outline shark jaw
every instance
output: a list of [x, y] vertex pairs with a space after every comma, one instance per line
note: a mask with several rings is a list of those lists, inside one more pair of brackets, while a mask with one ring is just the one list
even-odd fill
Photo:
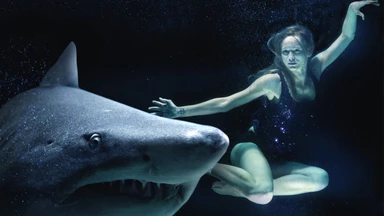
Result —
[[180, 185], [174, 185], [161, 183], [157, 183], [140, 180], [119, 180], [111, 182], [103, 183], [98, 183], [85, 186], [78, 190], [87, 189], [109, 196], [127, 196], [132, 197], [136, 199], [149, 200], [154, 199], [167, 200], [179, 196], [175, 198], [181, 198], [180, 189]]
[[66, 199], [58, 205], [68, 205], [67, 201], [76, 200], [79, 202], [78, 197], [83, 197], [87, 194], [98, 194], [99, 196], [120, 198], [132, 201], [134, 200], [137, 202], [159, 201], [163, 201], [176, 200], [182, 202], [185, 200], [185, 196], [183, 196], [183, 184], [169, 184], [152, 182], [143, 180], [126, 179], [124, 180], [119, 180], [107, 182], [96, 183], [85, 185], [81, 187], [76, 190]]
[[[107, 182], [94, 183], [85, 185], [77, 189], [61, 202], [55, 205], [55, 211], [64, 211], [63, 215], [111, 215], [150, 215], [156, 216], [165, 215], [173, 215], [180, 207], [186, 203], [196, 187], [199, 180], [178, 184], [159, 183], [141, 180], [126, 179]], [[37, 212], [44, 212], [48, 209], [42, 209], [39, 203]]]

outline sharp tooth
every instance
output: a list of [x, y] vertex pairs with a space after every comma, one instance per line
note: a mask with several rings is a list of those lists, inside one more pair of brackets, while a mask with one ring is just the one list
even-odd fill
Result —
[[122, 187], [123, 186], [125, 185], [125, 181], [123, 180], [121, 180]]
[[179, 190], [179, 186], [178, 185], [175, 185], [171, 186], [168, 190], [168, 194], [165, 199], [166, 200], [170, 199], [171, 198], [177, 194]]
[[142, 185], [143, 190], [144, 189], [147, 183], [147, 181], [141, 180], [140, 181]]
[[[163, 189], [161, 183], [157, 183], [158, 190], [157, 191], [156, 196], [162, 199], [164, 199], [165, 194], [164, 193], [164, 187]], [[165, 187], [164, 184], [163, 186]]]

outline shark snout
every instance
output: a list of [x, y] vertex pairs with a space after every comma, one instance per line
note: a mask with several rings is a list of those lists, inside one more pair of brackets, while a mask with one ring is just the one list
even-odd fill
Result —
[[[110, 162], [107, 167], [120, 167], [114, 174], [109, 170], [108, 179], [102, 180], [116, 179], [134, 179], [158, 183], [173, 184], [182, 184], [200, 179], [205, 174], [211, 170], [218, 162], [227, 150], [229, 143], [228, 136], [222, 131], [215, 127], [178, 120], [164, 118], [152, 115], [136, 110], [134, 114], [119, 115], [124, 117], [109, 122], [114, 122], [113, 129], [101, 132], [100, 136], [103, 140], [102, 150]], [[134, 122], [135, 124], [127, 124], [127, 122]]]
[[214, 127], [188, 123], [183, 123], [169, 131], [163, 134], [160, 131], [157, 135], [158, 139], [156, 144], [149, 144], [146, 149], [146, 153], [149, 157], [155, 174], [158, 173], [155, 180], [166, 183], [177, 184], [195, 180], [199, 178], [213, 168], [227, 150], [229, 143], [228, 136], [220, 130]]
[[225, 152], [228, 146], [229, 142], [228, 136], [220, 130], [216, 128], [212, 127], [207, 127], [203, 126], [200, 130], [195, 131], [193, 130], [187, 132], [187, 142], [186, 140], [187, 145], [190, 145], [197, 149], [198, 151], [202, 151], [208, 155], [215, 158], [215, 157], [219, 157], [219, 160]]

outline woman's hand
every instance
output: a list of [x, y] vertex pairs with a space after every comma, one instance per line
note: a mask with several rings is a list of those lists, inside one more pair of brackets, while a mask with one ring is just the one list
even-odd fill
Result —
[[364, 21], [364, 14], [359, 10], [363, 7], [370, 4], [372, 5], [379, 6], [381, 5], [379, 4], [378, 0], [368, 0], [364, 1], [359, 1], [353, 2], [350, 4], [350, 8], [356, 15], [361, 16]]
[[175, 118], [183, 116], [181, 115], [182, 109], [178, 108], [170, 99], [166, 99], [159, 97], [159, 101], [155, 100], [152, 101], [152, 103], [156, 106], [149, 107], [148, 110], [153, 112], [152, 113], [152, 114], [168, 118]]

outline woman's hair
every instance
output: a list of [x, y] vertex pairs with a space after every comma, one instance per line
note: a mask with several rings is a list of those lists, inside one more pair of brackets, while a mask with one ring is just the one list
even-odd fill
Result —
[[294, 25], [286, 27], [277, 33], [276, 33], [269, 39], [267, 43], [268, 47], [275, 55], [275, 56], [280, 57], [281, 53], [281, 46], [282, 42], [286, 37], [290, 36], [294, 37], [298, 40], [302, 47], [306, 52], [307, 54], [312, 55], [312, 54], [314, 50], [314, 46], [313, 37], [311, 31], [305, 27], [300, 25]]
[[[288, 84], [288, 86], [292, 86], [293, 81], [291, 75], [289, 71], [282, 62], [281, 57], [281, 48], [282, 42], [286, 37], [291, 36], [296, 38], [299, 42], [304, 50], [309, 56], [313, 54], [314, 48], [314, 44], [313, 37], [311, 31], [307, 28], [303, 26], [299, 25], [293, 25], [284, 28], [271, 36], [267, 43], [268, 48], [273, 52], [275, 56], [272, 64], [266, 68], [259, 71], [255, 74], [249, 77], [249, 81], [252, 82], [258, 78], [266, 74], [275, 73], [281, 70]], [[291, 93], [295, 96], [295, 91]], [[291, 89], [294, 91], [294, 88]]]

